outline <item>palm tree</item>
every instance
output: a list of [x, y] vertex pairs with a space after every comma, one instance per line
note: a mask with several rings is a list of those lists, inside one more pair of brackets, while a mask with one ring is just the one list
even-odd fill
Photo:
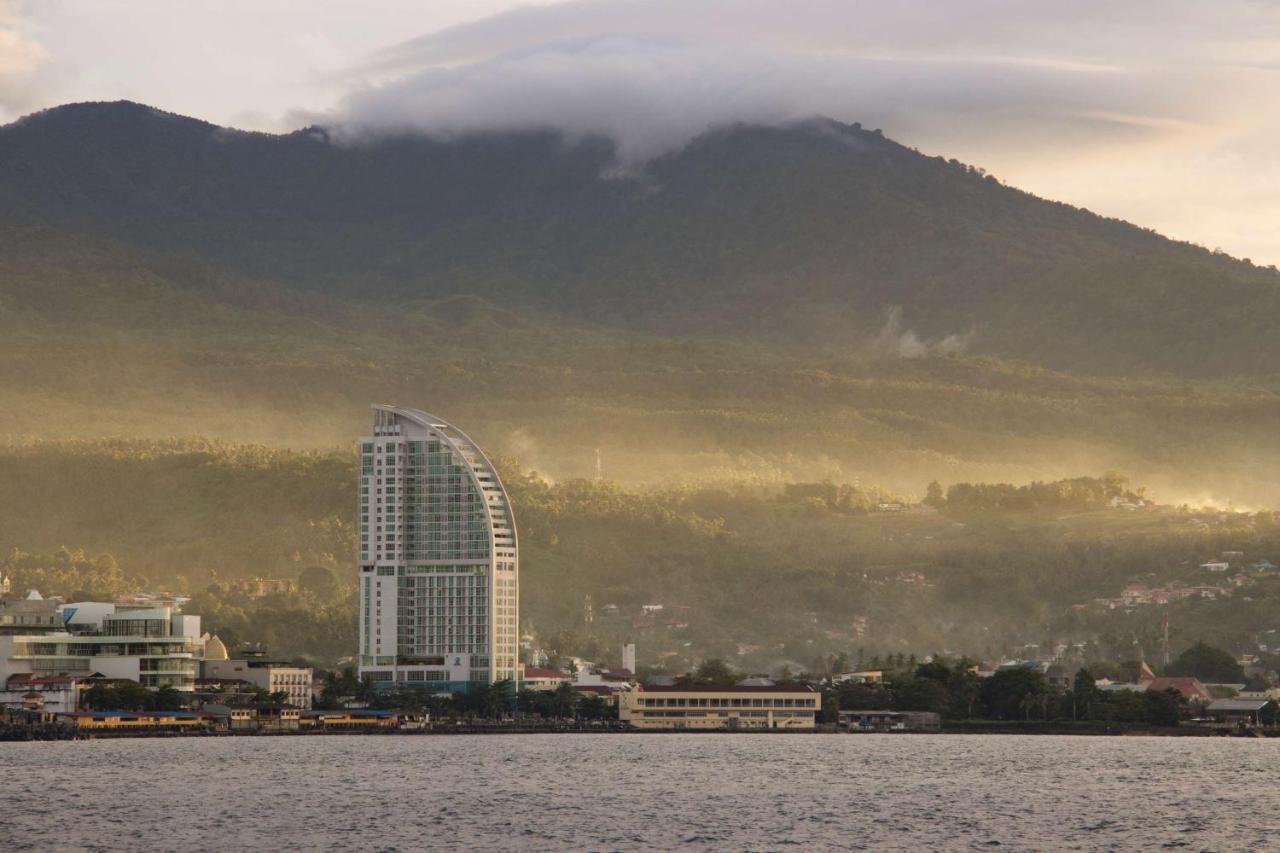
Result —
[[574, 716], [577, 696], [570, 682], [561, 682], [554, 691], [551, 698], [551, 709], [554, 716], [558, 718], [564, 718]]

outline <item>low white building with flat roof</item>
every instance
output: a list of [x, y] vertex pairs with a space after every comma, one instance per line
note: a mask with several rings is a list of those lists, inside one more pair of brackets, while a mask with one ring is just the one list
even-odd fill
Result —
[[730, 729], [814, 730], [816, 714], [821, 707], [820, 694], [808, 686], [734, 686], [730, 687], [645, 685], [641, 684], [618, 694], [619, 719], [638, 729]]
[[204, 660], [201, 666], [203, 679], [235, 679], [242, 680], [262, 689], [271, 694], [281, 693], [286, 695], [285, 703], [308, 711], [312, 706], [312, 695], [313, 671], [310, 667], [300, 667], [289, 663], [255, 658], [240, 659]]

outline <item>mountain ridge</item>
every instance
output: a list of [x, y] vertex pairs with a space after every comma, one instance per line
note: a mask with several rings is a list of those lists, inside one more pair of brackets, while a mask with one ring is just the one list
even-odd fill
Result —
[[408, 134], [338, 145], [319, 127], [278, 135], [233, 130], [136, 104], [116, 102], [58, 107], [0, 128], [0, 231], [47, 227], [62, 240], [101, 239], [285, 290], [388, 304], [471, 294], [508, 308], [661, 335], [708, 335], [786, 348], [874, 349], [895, 316], [899, 334], [927, 344], [950, 338], [972, 351], [1075, 372], [1198, 376], [1273, 375], [1280, 355], [1267, 321], [1280, 310], [1280, 274], [1001, 184], [976, 168], [913, 151], [875, 132], [821, 118], [784, 127], [741, 125], [716, 129], [630, 173], [618, 173], [611, 143], [599, 138], [571, 140], [549, 130], [436, 139]]

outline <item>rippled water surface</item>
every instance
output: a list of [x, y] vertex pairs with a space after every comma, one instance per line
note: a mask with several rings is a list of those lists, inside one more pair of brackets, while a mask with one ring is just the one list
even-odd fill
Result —
[[716, 849], [983, 850], [1280, 849], [1280, 740], [972, 736], [696, 735], [351, 736], [0, 743], [0, 850], [509, 850]]

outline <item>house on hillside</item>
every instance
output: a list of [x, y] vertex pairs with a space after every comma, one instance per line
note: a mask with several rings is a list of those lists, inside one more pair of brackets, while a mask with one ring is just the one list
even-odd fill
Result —
[[837, 684], [849, 682], [870, 684], [871, 683], [882, 683], [884, 674], [882, 670], [874, 670], [872, 671], [853, 671], [841, 673], [834, 675], [831, 680], [833, 684]]
[[1229, 571], [1230, 563], [1225, 561], [1217, 560], [1215, 561], [1210, 561], [1200, 565], [1200, 569], [1211, 572], [1218, 573]]
[[1120, 597], [1122, 602], [1126, 605], [1146, 604], [1151, 602], [1152, 591], [1147, 585], [1134, 582], [1126, 585], [1122, 591]]

